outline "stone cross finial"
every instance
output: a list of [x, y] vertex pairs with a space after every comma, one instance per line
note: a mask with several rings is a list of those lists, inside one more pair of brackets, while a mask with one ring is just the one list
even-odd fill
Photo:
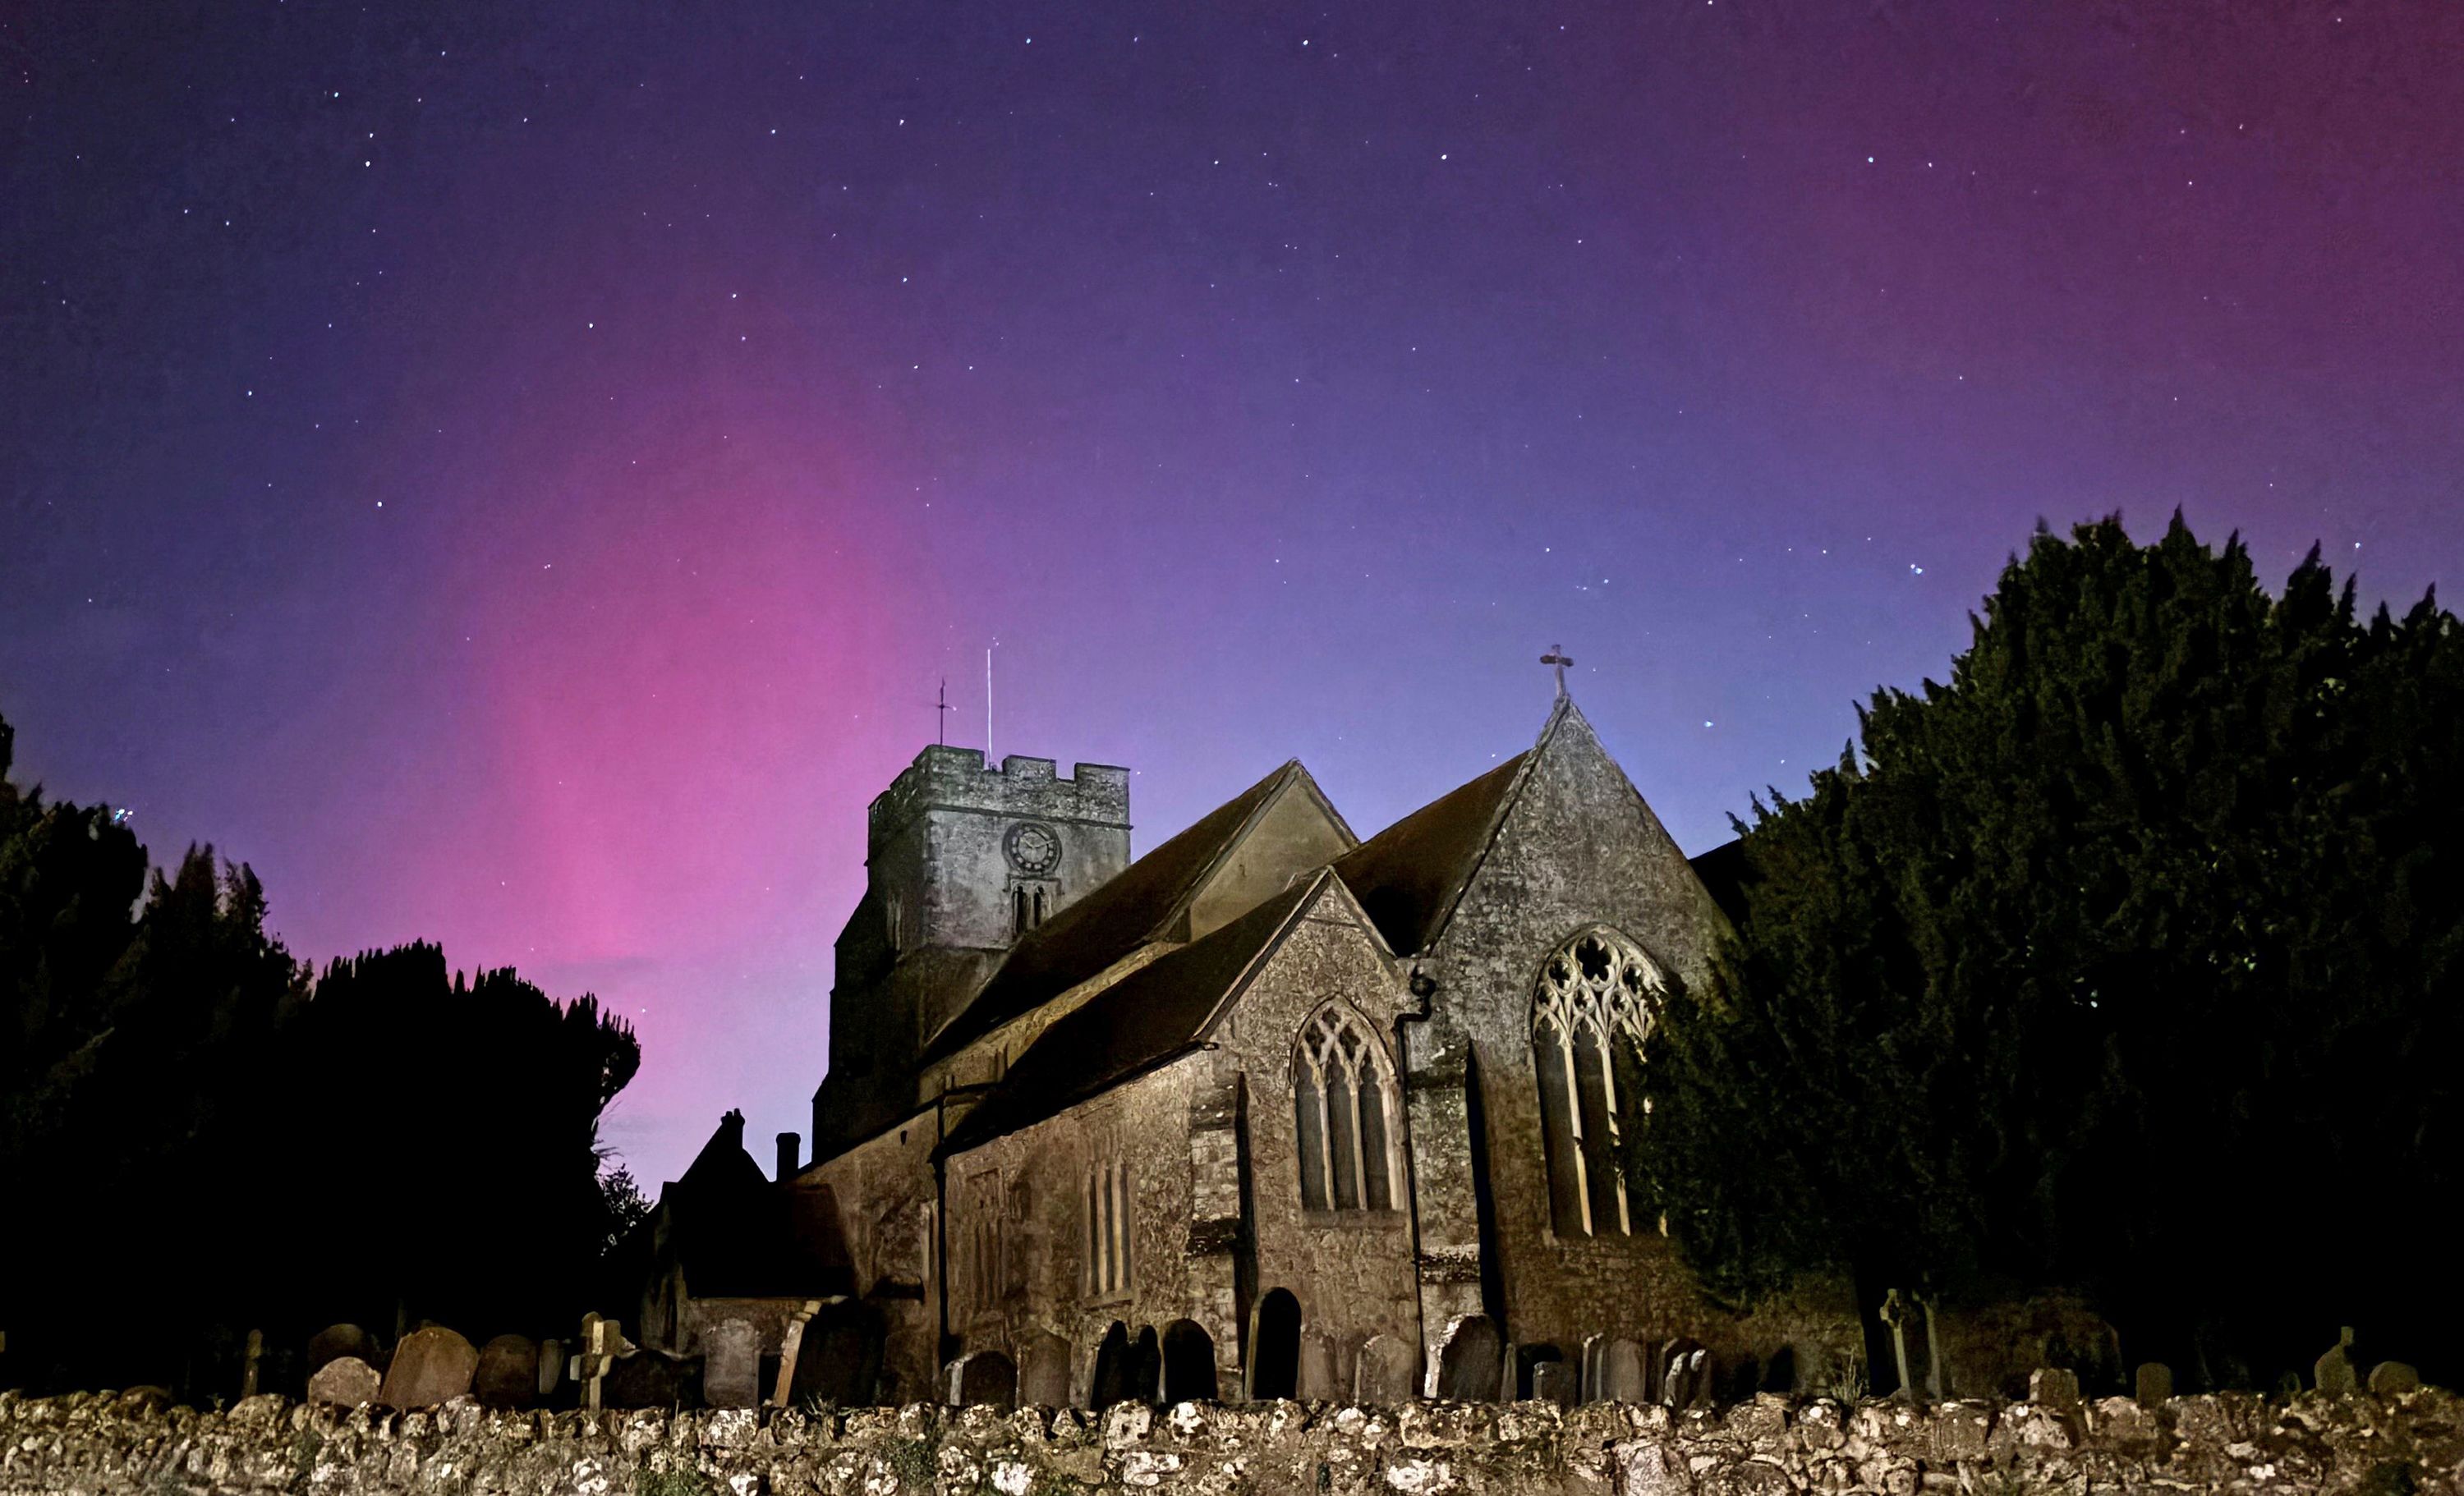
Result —
[[1564, 697], [1567, 693], [1565, 679], [1566, 669], [1574, 663], [1573, 658], [1564, 654], [1560, 646], [1552, 645], [1548, 652], [1541, 657], [1540, 663], [1554, 667], [1556, 693], [1559, 697]]

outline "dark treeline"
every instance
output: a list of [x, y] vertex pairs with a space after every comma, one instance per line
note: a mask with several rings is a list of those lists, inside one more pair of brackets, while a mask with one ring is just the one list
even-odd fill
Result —
[[2362, 617], [2315, 555], [2271, 598], [2237, 542], [2211, 552], [2178, 518], [2158, 543], [2134, 545], [2116, 519], [2036, 540], [2005, 570], [1947, 683], [1880, 693], [1862, 714], [1861, 738], [1798, 800], [1776, 795], [1741, 828], [1747, 912], [1710, 990], [1680, 996], [1647, 1046], [1652, 1115], [1636, 1165], [1689, 1255], [1718, 1287], [1745, 1301], [1824, 1267], [1855, 1272], [1868, 1300], [1885, 1285], [1975, 1297], [2055, 1288], [2085, 1292], [2120, 1331], [2123, 1360], [2165, 1359], [2193, 1385], [2273, 1386], [2357, 1326], [2363, 1357], [2402, 1356], [2443, 1377], [2463, 1375], [2464, 1293], [2443, 1266], [2445, 1221], [2464, 1167], [2464, 629], [2428, 597], [2403, 616]]
[[287, 1357], [323, 1324], [351, 1319], [388, 1338], [399, 1326], [431, 1318], [473, 1335], [555, 1332], [577, 1317], [594, 1288], [589, 1268], [640, 1202], [626, 1177], [602, 1182], [597, 1122], [639, 1065], [631, 1030], [587, 997], [561, 1005], [509, 971], [450, 975], [441, 949], [425, 943], [335, 962], [318, 977], [266, 932], [267, 896], [251, 871], [195, 847], [167, 874], [105, 809], [55, 802], [9, 780], [12, 735], [0, 721], [0, 1384], [45, 1388], [160, 1384], [197, 1397], [234, 1394], [247, 1331], [264, 1331], [266, 1386], [283, 1386]]

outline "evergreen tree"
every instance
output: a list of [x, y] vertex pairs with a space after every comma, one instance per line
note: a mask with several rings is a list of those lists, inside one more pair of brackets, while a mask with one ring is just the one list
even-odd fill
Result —
[[235, 1391], [245, 1332], [262, 1329], [278, 1355], [328, 1322], [351, 1318], [385, 1335], [401, 1321], [433, 1317], [473, 1335], [562, 1329], [583, 1309], [611, 1210], [599, 1179], [598, 1120], [639, 1066], [631, 1030], [587, 998], [560, 1004], [509, 971], [450, 976], [440, 949], [423, 944], [335, 963], [317, 984], [266, 930], [268, 896], [253, 871], [192, 847], [175, 870], [148, 875], [143, 848], [106, 811], [55, 803], [9, 781], [11, 732], [0, 721], [0, 1196], [11, 1207], [0, 1240], [0, 1328], [10, 1334], [0, 1381], [44, 1388], [162, 1383], [199, 1397]]
[[2462, 1296], [2429, 1277], [2373, 1266], [2405, 1256], [2460, 1172], [2458, 943], [2464, 941], [2464, 635], [2433, 601], [2363, 623], [2314, 552], [2272, 600], [2236, 539], [2213, 553], [2176, 517], [2161, 541], [2136, 546], [2115, 519], [2036, 539], [2004, 572], [1947, 683], [1878, 693], [1860, 714], [1860, 738], [1796, 801], [1774, 794], [1741, 828], [1747, 909], [1709, 990], [1672, 1001], [1648, 1050], [1652, 1118], [1637, 1171], [1707, 1280], [1749, 1300], [1812, 1269], [1847, 1267], [1864, 1282], [2084, 1289], [2124, 1331], [2127, 1357], [2163, 1357], [2228, 1382], [2303, 1364], [2351, 1322], [2379, 1352], [2452, 1365]]

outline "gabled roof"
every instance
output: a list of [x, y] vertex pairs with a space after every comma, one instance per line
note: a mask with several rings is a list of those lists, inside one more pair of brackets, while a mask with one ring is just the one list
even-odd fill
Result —
[[947, 1156], [1052, 1115], [1203, 1043], [1227, 1002], [1246, 984], [1244, 980], [1332, 878], [1322, 869], [1215, 931], [1141, 967], [1053, 1023], [1011, 1066], [1003, 1082], [954, 1127], [939, 1151]]
[[1305, 768], [1294, 759], [1149, 852], [1021, 938], [974, 999], [928, 1040], [924, 1058], [937, 1059], [1096, 976], [1150, 941], [1172, 937], [1191, 900], [1261, 813], [1288, 786], [1301, 785], [1324, 804]]
[[1332, 864], [1396, 954], [1409, 956], [1424, 951], [1438, 938], [1527, 780], [1529, 769], [1572, 709], [1571, 698], [1560, 697], [1534, 746], [1397, 822]]
[[642, 1229], [654, 1235], [663, 1223], [669, 1249], [684, 1272], [689, 1292], [700, 1297], [809, 1295], [831, 1289], [847, 1276], [844, 1265], [829, 1263], [823, 1243], [800, 1239], [789, 1222], [785, 1192], [767, 1177], [743, 1146], [743, 1114], [732, 1111], [682, 1176], [663, 1189], [657, 1210]]

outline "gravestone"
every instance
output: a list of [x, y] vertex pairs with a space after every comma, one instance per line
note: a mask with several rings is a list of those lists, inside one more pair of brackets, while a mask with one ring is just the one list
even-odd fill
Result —
[[357, 1356], [343, 1355], [328, 1360], [310, 1376], [307, 1386], [307, 1402], [352, 1408], [374, 1402], [380, 1397], [383, 1379], [373, 1367]]
[[1159, 1398], [1162, 1364], [1159, 1341], [1156, 1331], [1151, 1326], [1144, 1326], [1132, 1343], [1128, 1359], [1129, 1397], [1153, 1405]]
[[2076, 1411], [2079, 1403], [2079, 1388], [2077, 1373], [2065, 1368], [2039, 1368], [2032, 1373], [2029, 1381], [2029, 1399], [2032, 1403], [2065, 1414]]
[[1561, 1407], [1574, 1406], [1577, 1392], [1573, 1371], [1562, 1360], [1542, 1360], [1534, 1363], [1531, 1369], [1532, 1400], [1555, 1403]]
[[1070, 1372], [1067, 1342], [1050, 1331], [1036, 1331], [1024, 1335], [1018, 1347], [1018, 1400], [1024, 1405], [1050, 1408], [1067, 1407], [1070, 1402]]
[[727, 1319], [710, 1328], [703, 1335], [704, 1369], [703, 1385], [705, 1405], [715, 1408], [751, 1408], [759, 1402], [759, 1338], [754, 1325], [739, 1319]]
[[538, 1398], [538, 1349], [530, 1340], [515, 1333], [496, 1336], [480, 1349], [470, 1390], [482, 1406], [513, 1410], [531, 1408]]
[[2377, 1397], [2395, 1397], [2417, 1392], [2421, 1389], [2421, 1380], [2416, 1369], [2406, 1363], [2395, 1361], [2383, 1361], [2372, 1370], [2367, 1380], [2368, 1391]]
[[1578, 1399], [1585, 1403], [1602, 1400], [1601, 1387], [1602, 1381], [1601, 1359], [1609, 1337], [1604, 1334], [1595, 1333], [1583, 1337], [1578, 1355]]
[[1607, 1342], [1599, 1352], [1599, 1396], [1601, 1400], [1629, 1403], [1641, 1403], [1649, 1400], [1647, 1366], [1642, 1348], [1633, 1340], [1617, 1337]]
[[1439, 1397], [1462, 1400], [1495, 1401], [1500, 1396], [1505, 1348], [1503, 1339], [1493, 1320], [1483, 1313], [1463, 1317], [1451, 1328], [1441, 1353], [1435, 1395]]
[[619, 1409], [675, 1408], [693, 1405], [698, 1400], [697, 1361], [653, 1350], [640, 1350], [614, 1359], [601, 1386], [604, 1407]]
[[2141, 1364], [2135, 1374], [2134, 1390], [2135, 1399], [2143, 1409], [2155, 1410], [2173, 1397], [2173, 1375], [2168, 1365], [2152, 1361]]
[[1707, 1399], [1709, 1388], [1707, 1349], [1689, 1337], [1675, 1337], [1663, 1344], [1659, 1354], [1661, 1405], [1676, 1410], [1686, 1409]]
[[260, 1367], [263, 1352], [263, 1335], [260, 1330], [253, 1329], [248, 1331], [245, 1344], [242, 1393], [243, 1398], [255, 1396], [258, 1390]]
[[462, 1335], [438, 1325], [412, 1331], [397, 1345], [382, 1384], [381, 1401], [396, 1409], [436, 1406], [470, 1391], [479, 1353]]
[[539, 1342], [538, 1349], [535, 1388], [537, 1397], [543, 1402], [552, 1397], [562, 1382], [564, 1350], [557, 1337], [548, 1337]]
[[1089, 1406], [1099, 1413], [1131, 1398], [1135, 1395], [1131, 1381], [1130, 1344], [1125, 1327], [1116, 1320], [1111, 1324], [1098, 1345], [1090, 1378]]
[[958, 1406], [984, 1405], [1005, 1410], [1016, 1403], [1018, 1379], [1014, 1361], [1000, 1352], [977, 1352], [959, 1358], [951, 1368], [951, 1404]]
[[[802, 1344], [807, 1326], [823, 1306], [820, 1300], [804, 1300], [791, 1312], [782, 1330], [779, 1353], [772, 1360], [773, 1370], [770, 1386], [765, 1391], [765, 1400], [770, 1407], [785, 1408], [792, 1404], [794, 1383], [802, 1354]], [[782, 1178], [791, 1172], [782, 1156]]]
[[1341, 1397], [1343, 1390], [1338, 1380], [1336, 1344], [1330, 1335], [1314, 1328], [1308, 1328], [1302, 1333], [1296, 1396], [1303, 1400], [1331, 1400]]
[[2334, 1396], [2352, 1396], [2358, 1389], [2358, 1373], [2350, 1353], [2356, 1333], [2351, 1326], [2341, 1328], [2339, 1343], [2314, 1362], [2314, 1385], [2320, 1393]]
[[1408, 1401], [1415, 1397], [1419, 1356], [1413, 1349], [1392, 1335], [1378, 1334], [1364, 1342], [1356, 1356], [1353, 1399], [1362, 1404], [1386, 1405]]
[[373, 1367], [383, 1361], [372, 1334], [355, 1324], [341, 1323], [330, 1326], [312, 1336], [307, 1345], [305, 1360], [310, 1375], [328, 1362], [343, 1356], [355, 1357]]

